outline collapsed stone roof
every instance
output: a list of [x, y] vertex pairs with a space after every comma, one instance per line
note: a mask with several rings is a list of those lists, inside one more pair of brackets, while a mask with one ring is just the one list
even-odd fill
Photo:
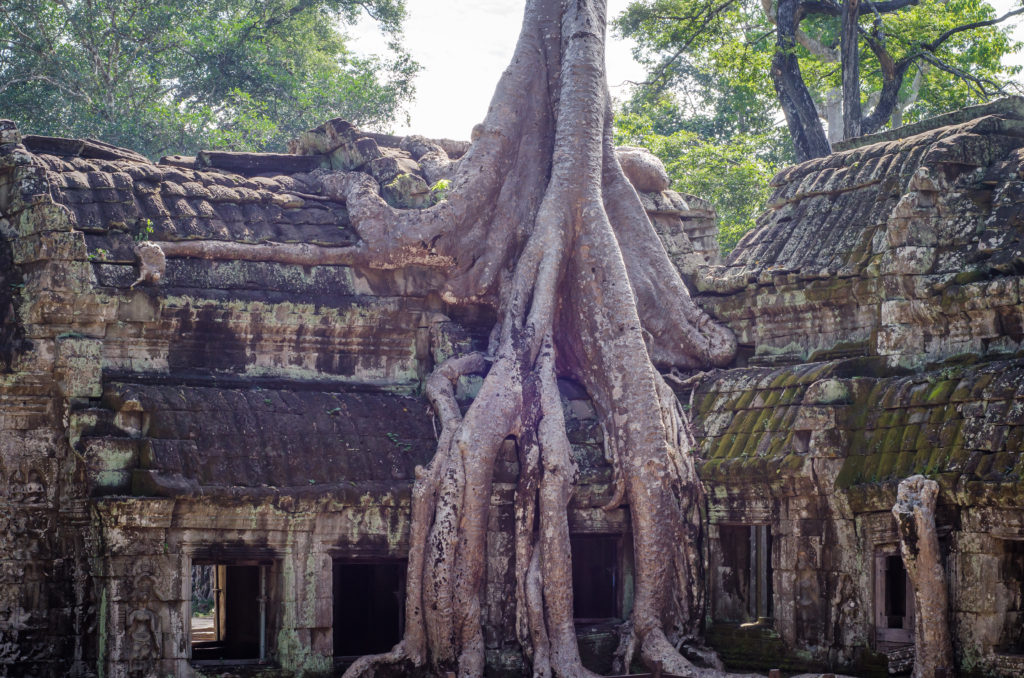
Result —
[[[154, 163], [134, 152], [97, 141], [21, 135], [12, 123], [0, 123], [0, 231], [4, 284], [0, 305], [11, 308], [0, 320], [0, 358], [27, 383], [26, 358], [39, 350], [56, 356], [58, 380], [67, 395], [78, 400], [73, 414], [74, 440], [89, 460], [92, 494], [175, 495], [213, 493], [253, 496], [273, 490], [307, 494], [384, 483], [409, 485], [414, 465], [428, 461], [436, 443], [428, 412], [417, 391], [425, 370], [452, 351], [483, 346], [492, 321], [486, 308], [451, 308], [424, 290], [434, 288], [431, 269], [374, 270], [344, 259], [359, 241], [343, 201], [325, 191], [320, 177], [335, 169], [366, 172], [377, 181], [383, 198], [398, 209], [420, 209], [443, 198], [443, 189], [431, 190], [448, 168], [429, 153], [440, 148], [450, 160], [467, 153], [469, 143], [365, 133], [337, 119], [299, 136], [286, 154], [202, 151], [195, 157], [171, 156]], [[703, 200], [669, 191], [665, 180], [646, 187], [641, 199], [679, 261], [717, 257], [713, 213]], [[263, 258], [275, 244], [318, 248], [324, 265], [311, 266]], [[147, 242], [158, 242], [168, 252], [158, 284], [140, 283], [139, 267]], [[197, 242], [228, 244], [238, 256], [219, 260], [176, 254], [170, 248]], [[602, 456], [579, 449], [582, 466], [603, 466]]]
[[[8, 229], [36, 247], [34, 257], [82, 262], [70, 268], [85, 286], [101, 293], [96, 306], [78, 304], [65, 319], [69, 324], [90, 313], [103, 330], [103, 403], [126, 402], [118, 393], [139, 379], [170, 372], [201, 381], [188, 387], [137, 385], [147, 412], [176, 411], [175, 393], [188, 402], [217, 402], [228, 397], [240, 413], [233, 426], [260, 419], [268, 448], [292, 449], [289, 427], [300, 413], [287, 407], [252, 415], [259, 393], [203, 384], [211, 373], [268, 378], [272, 402], [295, 402], [316, 415], [339, 408], [336, 389], [372, 384], [401, 392], [374, 396], [377, 411], [409, 411], [403, 400], [417, 382], [416, 327], [453, 311], [416, 290], [432, 272], [380, 272], [345, 266], [304, 267], [244, 259], [215, 262], [189, 257], [168, 257], [157, 318], [153, 296], [134, 293], [139, 239], [170, 243], [209, 240], [245, 245], [302, 243], [340, 252], [359, 242], [343, 203], [324, 193], [319, 177], [332, 169], [367, 171], [377, 180], [385, 199], [398, 208], [424, 207], [439, 198], [429, 189], [445, 172], [429, 155], [437, 146], [456, 159], [470, 148], [464, 143], [365, 134], [343, 121], [331, 121], [292, 142], [289, 154], [203, 152], [195, 157], [168, 157], [155, 164], [132, 152], [98, 142], [25, 136], [8, 125], [5, 162]], [[697, 290], [701, 305], [733, 328], [750, 363], [777, 367], [764, 372], [733, 371], [704, 388], [700, 422], [707, 475], [763, 462], [798, 470], [800, 450], [791, 428], [805, 390], [822, 374], [849, 369], [815, 361], [869, 357], [872, 387], [855, 384], [846, 406], [875, 413], [857, 419], [847, 442], [869, 455], [886, 441], [907, 438], [924, 414], [883, 413], [874, 397], [915, 379], [946, 384], [948, 377], [900, 377], [899, 370], [929, 368], [964, 355], [1005, 360], [1019, 354], [1024, 336], [1018, 270], [1024, 258], [1024, 234], [1017, 219], [1024, 180], [1024, 106], [1016, 98], [942, 120], [947, 126], [917, 125], [909, 136], [888, 135], [781, 172], [767, 210], [722, 266], [715, 266], [693, 245], [704, 233], [677, 224], [711, 219], [707, 203], [661, 189], [640, 195], [675, 262]], [[1010, 396], [987, 408], [988, 398], [974, 401], [1003, 442], [965, 440], [917, 460], [850, 462], [844, 483], [876, 483], [910, 471], [963, 472], [991, 481], [1018, 477], [1017, 425], [992, 413], [1017, 411]], [[240, 487], [299, 482], [279, 470], [229, 474]], [[182, 473], [182, 439], [155, 437], [170, 476]], [[483, 340], [488, 315], [471, 311], [468, 328], [446, 321], [461, 343]], [[298, 378], [331, 381], [330, 389], [295, 395], [279, 381]], [[409, 416], [416, 459], [429, 457], [430, 444], [416, 416]], [[225, 482], [223, 477], [191, 469], [179, 490]], [[965, 367], [957, 378], [969, 384], [987, 382], [988, 367]], [[970, 451], [1001, 456], [995, 466], [959, 463]], [[370, 461], [331, 479], [375, 479]], [[47, 228], [28, 222], [28, 206], [41, 206], [53, 223]], [[943, 417], [953, 422], [968, 399], [944, 403]], [[392, 451], [387, 444], [358, 444], [369, 458]], [[225, 428], [215, 411], [196, 430]], [[214, 457], [229, 447], [200, 436]], [[331, 439], [347, 445], [342, 429], [328, 427]], [[743, 414], [726, 425], [724, 412]], [[131, 295], [113, 305], [109, 296]], [[923, 438], [931, 451], [940, 441]], [[965, 431], [981, 431], [970, 419]], [[200, 405], [189, 416], [202, 418]]]
[[[902, 137], [891, 133], [858, 141], [829, 156], [787, 168], [776, 177], [768, 209], [720, 267], [703, 267], [694, 277], [701, 305], [736, 331], [747, 368], [718, 372], [700, 387], [696, 400], [703, 478], [725, 482], [737, 477], [785, 479], [808, 475], [809, 448], [829, 451], [844, 463], [836, 481], [843, 488], [885, 486], [876, 508], [892, 504], [895, 481], [918, 472], [940, 479], [949, 497], [968, 503], [979, 500], [982, 482], [991, 500], [1006, 489], [1001, 501], [1018, 504], [1024, 460], [1024, 307], [1021, 300], [1024, 272], [1024, 99], [1013, 98], [911, 127]], [[823, 382], [841, 393], [819, 401]]]

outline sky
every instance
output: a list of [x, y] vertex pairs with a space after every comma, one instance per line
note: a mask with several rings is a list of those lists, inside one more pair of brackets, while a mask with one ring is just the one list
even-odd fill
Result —
[[[509, 64], [521, 26], [524, 0], [407, 0], [408, 16], [405, 23], [403, 44], [423, 68], [416, 81], [416, 99], [409, 108], [411, 123], [398, 125], [393, 131], [399, 134], [415, 133], [432, 138], [468, 139], [472, 128], [484, 118], [495, 87], [501, 74]], [[607, 47], [608, 77], [613, 96], [622, 91], [626, 80], [643, 80], [644, 70], [631, 58], [631, 45], [611, 38]], [[361, 53], [383, 53], [384, 43], [372, 22], [367, 19], [349, 31], [354, 51]], [[630, 0], [608, 0], [609, 16], [614, 17], [624, 10]]]
[[[522, 21], [523, 0], [407, 0], [408, 15], [405, 25], [403, 42], [406, 48], [423, 67], [416, 81], [416, 99], [409, 107], [410, 123], [397, 125], [392, 131], [399, 134], [413, 133], [435, 138], [468, 139], [473, 126], [483, 120], [498, 77], [510, 62]], [[632, 43], [618, 39], [610, 33], [606, 49], [608, 77], [613, 97], [624, 99], [628, 94], [628, 82], [643, 80], [644, 70], [631, 58]], [[354, 51], [365, 54], [385, 52], [385, 43], [372, 21], [365, 20], [349, 31]], [[625, 9], [630, 0], [608, 0], [608, 17], [615, 17]], [[1022, 0], [991, 0], [1000, 16]], [[1024, 21], [1015, 16], [1015, 34], [1018, 40], [1024, 40]], [[1024, 53], [1013, 56], [1015, 63], [1024, 63]]]

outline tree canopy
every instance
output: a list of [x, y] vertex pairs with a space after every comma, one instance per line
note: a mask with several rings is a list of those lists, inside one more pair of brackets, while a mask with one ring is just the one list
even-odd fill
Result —
[[276, 149], [300, 131], [338, 115], [361, 125], [380, 126], [396, 118], [413, 91], [412, 79], [419, 67], [393, 42], [389, 59], [363, 58], [349, 52], [342, 29], [365, 12], [377, 20], [382, 29], [397, 39], [405, 13], [403, 0], [10, 0], [0, 5], [0, 116], [12, 118], [27, 132], [64, 136], [91, 137], [138, 149], [150, 156], [222, 147], [244, 150]]
[[[648, 77], [624, 106], [617, 125], [620, 140], [651, 147], [666, 163], [678, 189], [710, 199], [720, 214], [722, 248], [726, 250], [751, 226], [765, 199], [767, 181], [782, 164], [829, 152], [831, 142], [991, 99], [1009, 90], [1009, 80], [1021, 69], [1003, 65], [1003, 58], [1021, 48], [1008, 34], [1008, 22], [1024, 9], [998, 16], [992, 6], [981, 0], [892, 0], [881, 2], [843, 0], [635, 0], [615, 22], [616, 30], [637, 42], [636, 57], [648, 67]], [[858, 8], [846, 25], [857, 33], [856, 48], [844, 59], [842, 35], [844, 8], [852, 3]], [[844, 105], [843, 72], [849, 81]], [[860, 122], [846, 130], [850, 116]]]

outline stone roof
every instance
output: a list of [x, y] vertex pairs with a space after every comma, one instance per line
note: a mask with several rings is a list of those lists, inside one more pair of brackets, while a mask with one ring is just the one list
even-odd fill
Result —
[[93, 464], [94, 480], [100, 493], [173, 494], [232, 490], [245, 495], [276, 490], [313, 489], [321, 492], [344, 484], [410, 485], [415, 465], [428, 463], [436, 447], [432, 418], [423, 399], [382, 392], [330, 392], [282, 387], [252, 386], [235, 388], [110, 382], [104, 388], [101, 409], [93, 409], [94, 423], [82, 433], [79, 444], [87, 459], [104, 460], [127, 455], [132, 460], [109, 465]]
[[892, 366], [917, 368], [968, 354], [1001, 358], [1024, 349], [1018, 289], [1024, 246], [1024, 100], [1017, 98], [972, 111], [979, 117], [932, 129], [920, 125], [904, 138], [887, 138], [788, 168], [776, 176], [770, 206], [721, 267], [706, 268], [694, 279], [705, 308], [732, 328], [754, 364], [789, 364], [851, 356], [884, 356]]
[[[439, 148], [454, 160], [468, 152], [469, 143], [363, 132], [345, 121], [331, 120], [291, 141], [289, 154], [201, 151], [195, 156], [167, 156], [154, 163], [135, 152], [90, 139], [70, 139], [19, 134], [12, 122], [5, 121], [5, 151], [0, 153], [0, 171], [18, 191], [4, 208], [12, 215], [31, 205], [49, 201], [67, 208], [74, 230], [83, 233], [87, 252], [101, 287], [125, 288], [135, 280], [136, 246], [141, 239], [168, 242], [196, 240], [222, 241], [243, 244], [302, 243], [330, 248], [347, 248], [360, 242], [351, 226], [345, 204], [324, 192], [319, 178], [328, 170], [363, 171], [377, 180], [382, 198], [396, 208], [424, 208], [441, 198], [429, 188], [445, 173], [441, 163], [424, 157]], [[659, 230], [673, 241], [673, 251], [680, 262], [698, 252], [698, 257], [717, 258], [717, 245], [713, 239], [714, 213], [704, 200], [670, 191], [639, 194], [646, 210], [659, 219]], [[203, 271], [210, 265], [173, 258], [168, 264], [166, 287], [198, 288], [206, 284]], [[330, 272], [317, 271], [336, 290], [339, 282]], [[210, 280], [218, 290], [231, 280]], [[244, 271], [233, 277], [247, 279]], [[694, 236], [692, 245], [685, 232]]]
[[876, 364], [859, 360], [844, 360], [782, 368], [751, 368], [723, 371], [706, 380], [694, 394], [695, 416], [701, 477], [710, 484], [744, 482], [781, 483], [792, 477], [807, 477], [812, 458], [840, 460], [836, 486], [845, 489], [874, 485], [892, 492], [900, 479], [919, 473], [938, 479], [950, 497], [979, 498], [983, 484], [989, 501], [999, 497], [1002, 486], [1014, 502], [1019, 503], [1024, 473], [1024, 363], [1016, 360], [955, 367], [905, 376], [885, 376]]
[[[859, 147], [787, 168], [773, 179], [774, 191], [767, 210], [754, 230], [737, 245], [725, 265], [729, 275], [736, 275], [741, 269], [756, 278], [763, 272], [797, 272], [811, 279], [831, 275], [847, 276], [859, 274], [882, 248], [873, 241], [877, 231], [884, 228], [897, 203], [908, 193], [927, 188], [912, 180], [922, 167], [935, 171], [945, 165], [955, 165], [957, 170], [990, 166], [1006, 159], [1008, 154], [1024, 144], [1024, 107], [1003, 114], [985, 115], [957, 125], [941, 127], [911, 136]], [[972, 234], [950, 232], [951, 240], [939, 238], [946, 247], [965, 244]], [[933, 272], [947, 272], [955, 262], [947, 261]]]

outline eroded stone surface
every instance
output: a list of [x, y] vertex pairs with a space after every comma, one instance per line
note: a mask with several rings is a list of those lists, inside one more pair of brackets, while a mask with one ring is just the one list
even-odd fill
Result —
[[[415, 210], [437, 197], [399, 204], [446, 175], [437, 147], [456, 159], [467, 147], [453, 142], [367, 134], [333, 120], [293, 143], [294, 159], [260, 154], [204, 154], [152, 164], [128, 151], [77, 140], [22, 139], [13, 123], [0, 126], [0, 676], [189, 676], [211, 670], [189, 661], [190, 568], [194, 562], [268, 567], [267, 656], [282, 673], [330, 673], [334, 666], [332, 563], [400, 562], [407, 550], [411, 477], [436, 446], [433, 421], [420, 392], [423, 376], [450, 355], [485, 348], [494, 315], [485, 308], [452, 307], [433, 294], [435, 273], [414, 267], [392, 270], [167, 255], [161, 275], [139, 281], [138, 251], [147, 241], [312, 244], [338, 252], [359, 244], [345, 206], [320, 192], [323, 171], [358, 169], [375, 178], [384, 195], [396, 180], [416, 189], [391, 195], [392, 205]], [[907, 662], [906, 640], [881, 609], [899, 538], [891, 511], [900, 479], [922, 473], [938, 483], [937, 532], [946, 559], [957, 660], [965, 675], [1019, 676], [1024, 568], [1024, 377], [1021, 287], [1024, 132], [1019, 102], [1010, 102], [901, 138], [887, 138], [789, 169], [776, 178], [772, 206], [724, 264], [718, 263], [713, 214], [705, 201], [647, 184], [637, 186], [654, 227], [703, 307], [738, 333], [742, 354], [735, 365], [700, 376], [676, 375], [679, 396], [690, 408], [707, 501], [709, 637], [732, 667], [847, 668], [862, 674]], [[609, 537], [617, 550], [616, 614], [627, 613], [631, 600], [628, 507], [603, 511], [615, 490], [594, 408], [578, 384], [559, 383], [579, 475], [568, 518], [573, 534]], [[508, 441], [499, 458], [489, 519], [485, 633], [488, 663], [496, 675], [523, 671], [515, 630], [512, 498], [519, 469], [515, 447]], [[612, 621], [579, 626], [587, 663], [606, 671], [615, 642]], [[457, 395], [467, 402], [480, 384], [464, 378]]]
[[[1024, 455], [1024, 385], [1020, 319], [1021, 224], [1017, 217], [1024, 110], [1018, 98], [943, 119], [948, 125], [916, 125], [904, 133], [859, 141], [843, 152], [787, 169], [778, 176], [769, 209], [721, 267], [700, 268], [692, 278], [701, 304], [738, 333], [742, 365], [703, 376], [696, 388], [679, 390], [692, 400], [701, 476], [709, 490], [712, 642], [734, 666], [853, 667], [862, 672], [911, 669], [914, 663], [914, 605], [891, 588], [902, 564], [897, 527], [891, 513], [900, 480], [919, 473], [937, 482], [937, 537], [948, 580], [952, 634], [962, 675], [1019, 675], [1019, 546], [1024, 540]], [[755, 616], [748, 610], [752, 570], [736, 540], [736, 526], [766, 526], [771, 535], [772, 620], [755, 628], [736, 625]]]

